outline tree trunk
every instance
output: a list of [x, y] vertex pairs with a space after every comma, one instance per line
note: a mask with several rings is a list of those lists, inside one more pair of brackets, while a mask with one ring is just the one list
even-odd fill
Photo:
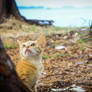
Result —
[[30, 90], [25, 86], [17, 75], [15, 69], [14, 65], [10, 58], [6, 52], [4, 48], [0, 37], [0, 92], [30, 92], [32, 91], [28, 91]]
[[[19, 13], [17, 6], [16, 6], [16, 3], [15, 0], [0, 0], [0, 22], [3, 22], [3, 18], [7, 18], [10, 17], [12, 14], [16, 19], [23, 21], [23, 22], [26, 22], [30, 24], [36, 24], [36, 25], [47, 26], [47, 25], [52, 25], [53, 22], [53, 20], [49, 20], [48, 22], [47, 20], [28, 20], [25, 17], [21, 16], [21, 14]], [[46, 24], [45, 21], [47, 21]], [[43, 22], [42, 21], [43, 21]], [[42, 22], [42, 23], [41, 22]]]
[[15, 0], [0, 0], [0, 22], [3, 18], [7, 18], [11, 16], [11, 15], [15, 16], [15, 18], [19, 20], [24, 21], [25, 18], [22, 16], [20, 14], [16, 5], [16, 4]]

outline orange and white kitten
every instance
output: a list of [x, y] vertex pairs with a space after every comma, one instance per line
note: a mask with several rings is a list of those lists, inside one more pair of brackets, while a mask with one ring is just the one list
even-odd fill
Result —
[[45, 36], [41, 36], [35, 41], [28, 41], [23, 43], [19, 41], [18, 42], [20, 46], [20, 51], [21, 59], [19, 60], [17, 65], [16, 66], [16, 70], [19, 76], [24, 82], [28, 87], [28, 88], [33, 90], [33, 92], [37, 92], [37, 90], [38, 80], [40, 79], [42, 71], [43, 71], [42, 60], [42, 56], [45, 44], [46, 44], [46, 41]]

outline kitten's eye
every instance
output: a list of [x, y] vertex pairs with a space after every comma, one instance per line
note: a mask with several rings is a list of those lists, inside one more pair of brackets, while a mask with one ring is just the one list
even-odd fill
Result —
[[23, 44], [23, 47], [25, 47], [25, 44]]
[[37, 44], [33, 43], [32, 42], [31, 46], [35, 46]]

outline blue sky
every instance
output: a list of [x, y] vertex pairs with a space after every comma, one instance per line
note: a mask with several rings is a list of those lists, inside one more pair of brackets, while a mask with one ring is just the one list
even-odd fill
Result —
[[92, 6], [92, 0], [16, 0], [19, 7], [20, 6], [41, 6], [53, 8], [60, 8], [64, 6], [71, 6], [80, 8], [81, 7], [85, 7]]

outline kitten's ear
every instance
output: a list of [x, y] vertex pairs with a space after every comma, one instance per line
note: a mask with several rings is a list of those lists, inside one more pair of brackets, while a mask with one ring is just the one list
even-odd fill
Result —
[[45, 47], [46, 43], [46, 37], [43, 35], [41, 35], [37, 40], [38, 44], [43, 48]]
[[21, 45], [21, 41], [17, 40], [17, 42], [20, 46]]

